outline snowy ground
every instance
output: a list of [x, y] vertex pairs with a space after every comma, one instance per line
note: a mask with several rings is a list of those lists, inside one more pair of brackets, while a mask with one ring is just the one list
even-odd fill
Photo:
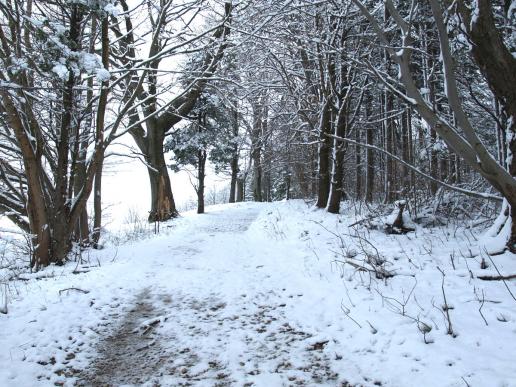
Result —
[[50, 268], [37, 274], [27, 275], [9, 285], [9, 314], [0, 316], [0, 386], [68, 385], [243, 386], [321, 385], [334, 386], [516, 386], [516, 303], [509, 291], [516, 293], [514, 282], [480, 281], [476, 276], [516, 273], [516, 259], [509, 254], [490, 258], [475, 247], [475, 234], [466, 229], [447, 227], [419, 230], [404, 236], [386, 236], [382, 231], [348, 226], [357, 220], [347, 208], [339, 217], [315, 210], [299, 201], [270, 204], [250, 203], [210, 207], [204, 216], [189, 214], [162, 227], [159, 236], [98, 251], [83, 253], [84, 264]]

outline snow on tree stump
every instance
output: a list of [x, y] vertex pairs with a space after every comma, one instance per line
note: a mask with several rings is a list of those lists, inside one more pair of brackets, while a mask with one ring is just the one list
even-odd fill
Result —
[[413, 222], [405, 211], [406, 204], [406, 200], [399, 200], [394, 203], [394, 209], [392, 213], [387, 217], [385, 224], [385, 229], [386, 233], [391, 234], [405, 234], [412, 231], [415, 231], [415, 226]]

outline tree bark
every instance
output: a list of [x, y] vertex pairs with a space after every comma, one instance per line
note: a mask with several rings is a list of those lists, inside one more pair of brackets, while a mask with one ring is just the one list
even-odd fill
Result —
[[243, 178], [239, 178], [237, 179], [236, 196], [236, 202], [243, 202], [244, 200], [244, 180]]
[[[340, 210], [340, 203], [343, 197], [344, 161], [345, 152], [348, 144], [335, 138], [333, 141], [334, 152], [333, 169], [332, 173], [331, 190], [329, 196], [327, 210], [331, 213], [338, 214]], [[335, 127], [335, 134], [337, 137], [344, 138], [346, 137], [348, 113], [347, 110], [348, 102], [340, 100], [340, 108], [336, 118], [337, 120]]]
[[103, 163], [102, 159], [95, 174], [94, 189], [94, 216], [93, 223], [92, 240], [94, 248], [98, 248], [99, 247], [98, 243], [100, 239], [101, 234], [102, 220], [102, 181]]
[[[374, 154], [372, 148], [366, 148], [366, 179], [365, 198], [366, 202], [370, 203], [373, 201], [374, 185], [374, 175], [375, 171]], [[365, 105], [366, 119], [370, 119], [371, 115], [372, 101], [372, 97], [370, 93], [366, 91]], [[373, 131], [371, 126], [369, 123], [366, 128], [366, 145], [374, 145], [373, 135]]]
[[[356, 169], [355, 180], [355, 184], [356, 198], [360, 200], [362, 197], [362, 189], [363, 183], [362, 185], [363, 178], [362, 157], [361, 148], [357, 145], [355, 148], [355, 163]], [[361, 133], [357, 127], [355, 130], [355, 138], [357, 142], [363, 142], [360, 135]]]
[[238, 162], [239, 162], [238, 155], [236, 158], [234, 155], [231, 161], [231, 177], [230, 186], [229, 203], [235, 203], [236, 199], [236, 190], [239, 171]]
[[239, 171], [239, 149], [237, 139], [239, 133], [238, 110], [235, 108], [233, 111], [233, 141], [232, 156], [230, 164], [231, 172], [230, 192], [229, 197], [229, 203], [235, 203], [236, 197], [236, 190], [237, 182]]
[[316, 207], [321, 208], [326, 208], [330, 192], [330, 160], [329, 160], [332, 142], [331, 138], [327, 135], [331, 133], [331, 102], [328, 96], [322, 107], [323, 110], [321, 115], [319, 133], [318, 167], [318, 191]]
[[253, 126], [251, 135], [252, 147], [251, 155], [253, 163], [253, 195], [254, 201], [261, 202], [263, 201], [263, 185], [262, 178], [263, 180], [262, 157], [262, 148], [263, 134], [262, 130], [264, 117], [264, 98], [262, 97], [257, 99], [252, 105], [253, 115]]
[[164, 139], [164, 135], [161, 131], [155, 130], [149, 130], [148, 135], [148, 155], [147, 160], [149, 177], [151, 189], [151, 209], [148, 220], [152, 222], [161, 221], [165, 221], [178, 215], [173, 195], [167, 166], [165, 160], [163, 148]]
[[205, 188], [205, 167], [207, 155], [206, 156], [206, 151], [203, 149], [198, 151], [198, 156], [197, 154], [198, 160], [198, 181], [197, 194], [198, 202], [197, 213], [202, 215], [205, 211], [205, 202], [204, 198]]
[[[396, 147], [395, 146], [395, 130], [394, 119], [390, 117], [393, 113], [394, 107], [394, 99], [392, 93], [385, 91], [384, 97], [385, 109], [384, 114], [386, 115], [384, 124], [386, 149], [389, 154], [395, 154]], [[385, 190], [384, 203], [392, 203], [395, 199], [395, 194], [397, 189], [395, 167], [394, 161], [390, 158], [386, 156], [385, 161]]]

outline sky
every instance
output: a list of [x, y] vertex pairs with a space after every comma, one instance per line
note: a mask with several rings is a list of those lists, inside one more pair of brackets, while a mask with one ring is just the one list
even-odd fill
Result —
[[[102, 191], [102, 201], [107, 225], [124, 223], [130, 211], [138, 213], [141, 217], [146, 218], [150, 209], [150, 186], [146, 166], [138, 159], [118, 155], [108, 156], [103, 172]], [[185, 210], [189, 202], [196, 200], [195, 190], [192, 186], [187, 172], [175, 173], [169, 169], [169, 173], [176, 206], [180, 211]], [[212, 188], [222, 189], [229, 185], [229, 178], [223, 175], [217, 176], [212, 168], [208, 166], [206, 180], [206, 195]], [[132, 145], [132, 139], [128, 134], [123, 142], [128, 145]], [[170, 160], [171, 155], [166, 155], [166, 161]], [[127, 148], [124, 153], [128, 153]]]

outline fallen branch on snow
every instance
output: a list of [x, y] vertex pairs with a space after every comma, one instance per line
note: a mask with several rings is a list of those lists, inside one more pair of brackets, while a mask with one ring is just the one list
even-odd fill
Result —
[[504, 275], [493, 276], [487, 275], [481, 276], [477, 276], [478, 279], [486, 281], [497, 281], [512, 280], [516, 279], [516, 274], [511, 274], [513, 275], [509, 275], [503, 276]]

